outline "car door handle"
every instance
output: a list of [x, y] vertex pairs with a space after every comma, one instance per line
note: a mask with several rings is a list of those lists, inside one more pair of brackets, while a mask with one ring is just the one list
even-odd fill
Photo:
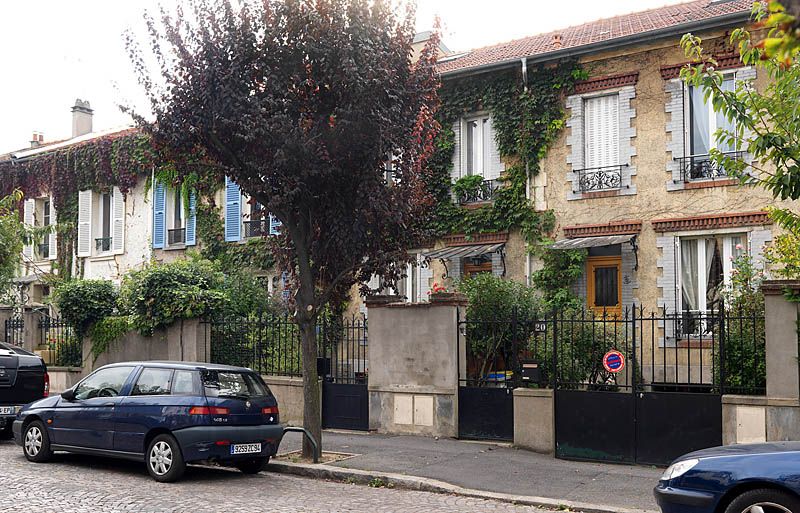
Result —
[[108, 402], [110, 403], [105, 403], [100, 406], [104, 407], [113, 407], [117, 404], [113, 402]]

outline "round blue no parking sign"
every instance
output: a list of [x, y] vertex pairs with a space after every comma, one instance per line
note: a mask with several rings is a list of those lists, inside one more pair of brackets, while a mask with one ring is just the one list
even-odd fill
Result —
[[616, 350], [611, 350], [606, 353], [603, 358], [603, 363], [604, 367], [608, 372], [615, 373], [620, 372], [624, 368], [625, 364], [625, 360], [624, 355], [620, 352]]

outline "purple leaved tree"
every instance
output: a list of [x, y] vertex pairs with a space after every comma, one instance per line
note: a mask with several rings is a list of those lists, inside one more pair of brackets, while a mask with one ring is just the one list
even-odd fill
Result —
[[[283, 268], [291, 271], [295, 284], [294, 315], [301, 334], [305, 406], [304, 426], [321, 442], [320, 411], [315, 323], [327, 303], [343, 299], [355, 284], [363, 285], [375, 274], [390, 282], [398, 279], [410, 258], [407, 251], [427, 239], [433, 197], [426, 191], [427, 161], [434, 149], [433, 142], [439, 128], [433, 117], [439, 105], [435, 67], [437, 39], [432, 38], [418, 60], [412, 62], [413, 6], [398, 14], [387, 0], [292, 0], [263, 2], [195, 0], [183, 3], [174, 13], [160, 12], [157, 18], [147, 17], [149, 44], [141, 45], [129, 33], [127, 41], [131, 59], [151, 104], [152, 122], [136, 117], [156, 146], [174, 162], [180, 174], [190, 174], [198, 162], [212, 166], [218, 176], [227, 175], [282, 222], [282, 233], [271, 246]], [[392, 176], [387, 179], [386, 162], [391, 159]], [[304, 442], [304, 455], [311, 455], [311, 447]]]

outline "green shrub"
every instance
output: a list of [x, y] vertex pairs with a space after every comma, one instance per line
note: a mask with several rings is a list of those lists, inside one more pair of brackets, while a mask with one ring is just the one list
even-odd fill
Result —
[[116, 308], [118, 296], [117, 290], [112, 282], [103, 280], [70, 280], [59, 284], [55, 291], [55, 302], [63, 319], [74, 328], [79, 336], [83, 337], [93, 325], [108, 316], [113, 314]]
[[154, 330], [167, 327], [177, 320], [213, 315], [222, 312], [228, 299], [225, 293], [221, 290], [224, 282], [224, 275], [215, 268], [214, 264], [205, 260], [180, 260], [172, 263], [151, 265], [141, 270], [130, 272], [123, 281], [121, 293], [121, 303], [124, 311], [130, 314], [132, 327], [145, 335], [152, 335]]
[[481, 378], [497, 364], [498, 359], [502, 359], [507, 369], [519, 369], [518, 350], [522, 349], [532, 327], [531, 323], [513, 323], [511, 319], [528, 320], [536, 318], [540, 303], [535, 290], [520, 283], [494, 276], [487, 273], [482, 273], [461, 281], [458, 285], [458, 290], [466, 295], [469, 301], [467, 311], [466, 335], [468, 356], [477, 364], [477, 377]]
[[586, 249], [560, 250], [555, 250], [547, 246], [537, 248], [536, 253], [542, 263], [542, 268], [532, 273], [532, 283], [542, 294], [543, 300], [548, 308], [581, 308], [584, 301], [572, 292], [572, 285], [584, 274], [587, 255]]

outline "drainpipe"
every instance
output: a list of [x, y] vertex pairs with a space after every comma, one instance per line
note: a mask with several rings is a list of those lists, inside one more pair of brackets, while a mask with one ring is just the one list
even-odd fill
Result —
[[[523, 57], [521, 60], [521, 69], [524, 92], [528, 92], [527, 59]], [[531, 266], [530, 255], [526, 250], [525, 267], [525, 273], [527, 285], [530, 286], [531, 282]], [[530, 186], [529, 167], [526, 159], [525, 169], [526, 173], [526, 199], [530, 200], [531, 193]]]

